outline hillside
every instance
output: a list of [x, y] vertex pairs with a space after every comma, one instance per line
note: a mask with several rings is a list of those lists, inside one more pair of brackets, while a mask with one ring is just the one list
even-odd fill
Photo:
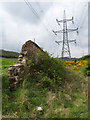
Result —
[[19, 53], [11, 51], [1, 50], [0, 51], [0, 57], [9, 58], [17, 58], [19, 54]]
[[[83, 66], [79, 67], [79, 70], [73, 70], [72, 67], [74, 65], [68, 66], [65, 65], [63, 60], [59, 60], [58, 58], [54, 58], [50, 56], [47, 53], [43, 55], [39, 53], [39, 63], [35, 65], [32, 61], [28, 61], [28, 65], [30, 65], [30, 69], [29, 72], [25, 78], [21, 79], [21, 83], [19, 88], [15, 91], [13, 92], [9, 90], [10, 86], [8, 77], [7, 72], [10, 64], [15, 64], [16, 59], [6, 59], [8, 58], [3, 59], [2, 63], [3, 71], [2, 69], [3, 89], [2, 94], [3, 98], [2, 102], [3, 109], [2, 107], [3, 114], [3, 118], [30, 118], [87, 118], [88, 116], [88, 99], [87, 94], [88, 88], [87, 90], [88, 83], [88, 79], [87, 77], [83, 75], [82, 69], [86, 67]], [[40, 107], [44, 110], [38, 112], [37, 108]], [[22, 73], [23, 74], [24, 70]]]
[[[71, 59], [67, 57], [63, 57], [63, 60], [68, 60], [68, 61], [76, 59], [79, 59], [77, 58], [71, 58]], [[61, 57], [58, 59], [62, 59], [62, 57]]]
[[[78, 58], [75, 57], [70, 59], [68, 57], [64, 57], [63, 60], [68, 60], [68, 61], [76, 59], [79, 60], [86, 60], [90, 59], [90, 55], [85, 55], [85, 56]], [[61, 59], [62, 59], [62, 57], [58, 58]]]
[[90, 59], [90, 55], [86, 55], [80, 58], [78, 59], [81, 60], [89, 60]]

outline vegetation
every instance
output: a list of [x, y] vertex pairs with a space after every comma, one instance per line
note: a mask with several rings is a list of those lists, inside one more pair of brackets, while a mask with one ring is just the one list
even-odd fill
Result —
[[83, 60], [77, 61], [79, 60], [76, 60], [72, 61], [65, 61], [64, 64], [68, 66], [73, 66], [72, 69], [75, 70], [79, 70], [80, 67], [85, 66], [87, 65], [88, 61], [87, 60]]
[[90, 59], [89, 59], [87, 64], [83, 70], [85, 76], [90, 76]]
[[[9, 65], [13, 65], [16, 61], [16, 59], [8, 59], [6, 58], [2, 59], [2, 69], [3, 89], [2, 99], [3, 105], [2, 103], [3, 108], [2, 110], [3, 112], [3, 117], [16, 118], [20, 117], [25, 118], [29, 117], [30, 118], [87, 118], [88, 116], [88, 98], [87, 94], [88, 88], [87, 90], [88, 84], [88, 80], [86, 76], [85, 77], [82, 70], [87, 66], [79, 66], [79, 70], [72, 69], [72, 68], [75, 64], [75, 62], [71, 62], [70, 65], [66, 65], [64, 61], [57, 58], [54, 58], [48, 55], [48, 52], [43, 55], [44, 54], [40, 53], [38, 54], [39, 60], [38, 64], [36, 64], [30, 60], [29, 62], [28, 60], [28, 65], [30, 66], [30, 70], [23, 80], [22, 78], [22, 83], [18, 89], [12, 93], [9, 89], [9, 81], [7, 72], [8, 72]], [[37, 110], [37, 107], [42, 107], [43, 111], [41, 112]]]
[[0, 57], [9, 58], [18, 58], [19, 53], [11, 51], [0, 50]]
[[90, 55], [86, 55], [80, 58], [78, 59], [81, 60], [89, 60], [90, 59]]

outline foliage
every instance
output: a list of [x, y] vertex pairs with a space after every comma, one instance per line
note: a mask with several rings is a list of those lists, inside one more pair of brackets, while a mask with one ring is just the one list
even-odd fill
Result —
[[76, 59], [73, 61], [66, 61], [63, 63], [67, 66], [73, 66], [72, 69], [75, 70], [79, 70], [80, 67], [85, 66], [87, 65], [88, 61], [86, 60], [76, 60]]
[[38, 64], [30, 63], [30, 70], [29, 74], [30, 74], [29, 78], [33, 79], [33, 81], [35, 81], [39, 83], [39, 85], [43, 86], [44, 88], [45, 86], [51, 88], [55, 88], [57, 85], [60, 86], [64, 78], [64, 77], [67, 73], [67, 72], [64, 66], [62, 61], [57, 58], [52, 58], [54, 57], [49, 56], [47, 52], [43, 53], [44, 52], [39, 52], [38, 55], [38, 60], [39, 58]]
[[90, 76], [90, 58], [85, 68], [83, 69], [84, 75]]
[[86, 60], [90, 59], [90, 55], [86, 55], [82, 57], [77, 60]]
[[75, 64], [75, 61], [65, 61], [64, 64], [69, 66]]
[[73, 71], [74, 70], [77, 70], [82, 69], [83, 72], [85, 76], [90, 76], [90, 55], [86, 55], [88, 56], [85, 56], [77, 60], [76, 59], [72, 61], [66, 61], [65, 60], [64, 65], [68, 66], [72, 66]]
[[78, 70], [80, 69], [76, 66], [72, 67], [73, 70]]

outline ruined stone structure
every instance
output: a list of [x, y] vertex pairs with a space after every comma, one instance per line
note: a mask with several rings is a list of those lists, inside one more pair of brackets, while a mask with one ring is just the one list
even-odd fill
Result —
[[15, 90], [19, 87], [21, 79], [27, 74], [30, 66], [28, 66], [28, 60], [32, 60], [33, 61], [37, 64], [38, 60], [38, 58], [37, 54], [40, 49], [41, 51], [41, 48], [36, 44], [30, 40], [26, 42], [22, 47], [21, 53], [19, 55], [18, 60], [15, 65], [11, 65], [9, 69], [8, 70], [8, 74], [10, 82], [10, 90]]

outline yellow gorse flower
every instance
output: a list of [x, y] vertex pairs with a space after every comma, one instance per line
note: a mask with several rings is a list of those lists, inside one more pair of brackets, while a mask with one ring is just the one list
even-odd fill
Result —
[[75, 62], [73, 61], [65, 61], [64, 64], [69, 66], [75, 64]]
[[77, 62], [73, 61], [66, 61], [63, 63], [67, 66], [75, 65], [75, 66], [71, 68], [74, 70], [79, 70], [79, 67], [83, 66], [87, 66], [86, 65], [88, 61], [86, 60], [83, 60], [79, 61], [75, 61]]
[[73, 70], [78, 70], [80, 69], [76, 66], [72, 67]]

